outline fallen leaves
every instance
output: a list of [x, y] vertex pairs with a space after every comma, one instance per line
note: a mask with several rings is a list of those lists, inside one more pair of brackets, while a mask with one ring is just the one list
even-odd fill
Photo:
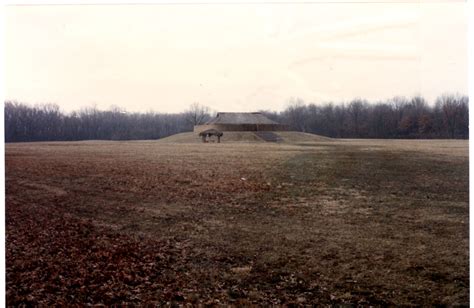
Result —
[[[469, 287], [467, 250], [468, 240], [463, 223], [468, 219], [466, 161], [460, 165], [446, 164], [445, 170], [421, 172], [433, 163], [423, 156], [408, 158], [387, 153], [367, 153], [343, 148], [315, 155], [306, 148], [298, 157], [296, 146], [289, 152], [241, 145], [229, 148], [219, 147], [217, 155], [197, 146], [178, 152], [175, 145], [163, 148], [152, 144], [128, 143], [69, 147], [65, 143], [51, 151], [47, 145], [8, 145], [7, 150], [6, 250], [7, 302], [8, 306], [93, 305], [260, 305], [321, 305], [350, 303], [356, 305], [424, 305], [465, 303]], [[406, 182], [407, 167], [426, 176]], [[378, 163], [377, 172], [366, 175], [365, 161]], [[420, 207], [427, 194], [431, 194], [429, 207]], [[420, 243], [427, 244], [423, 250], [416, 249]], [[383, 183], [395, 186], [384, 189]], [[425, 179], [439, 183], [437, 187]], [[16, 156], [23, 151], [30, 154]]]

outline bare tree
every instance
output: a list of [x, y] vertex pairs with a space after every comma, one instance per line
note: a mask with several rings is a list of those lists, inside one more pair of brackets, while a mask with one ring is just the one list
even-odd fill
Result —
[[356, 137], [361, 137], [361, 127], [363, 123], [363, 117], [365, 113], [365, 109], [367, 109], [367, 102], [357, 98], [350, 102], [347, 109], [350, 116], [354, 135]]
[[185, 113], [185, 117], [187, 122], [194, 126], [194, 125], [198, 125], [202, 124], [210, 118], [210, 108], [206, 106], [200, 105], [200, 104], [196, 102], [192, 104], [191, 104], [189, 108]]
[[456, 95], [452, 94], [445, 94], [437, 98], [436, 104], [438, 108], [442, 111], [444, 123], [450, 138], [455, 138], [457, 132], [465, 137], [465, 130], [461, 126], [468, 126], [468, 98], [465, 96]]
[[287, 122], [292, 128], [298, 131], [305, 132], [306, 130], [306, 124], [307, 108], [305, 105], [303, 100], [299, 98], [291, 98], [289, 102], [288, 106], [284, 112], [286, 116]]

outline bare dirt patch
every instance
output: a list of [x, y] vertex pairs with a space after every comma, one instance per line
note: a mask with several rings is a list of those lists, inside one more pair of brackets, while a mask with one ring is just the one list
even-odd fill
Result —
[[286, 144], [243, 143], [233, 144], [199, 144], [152, 142], [72, 142], [6, 144], [6, 211], [7, 305], [94, 304], [164, 304], [168, 303], [265, 305], [278, 304], [445, 305], [467, 304], [469, 291], [468, 260], [468, 161], [466, 141], [402, 141], [333, 140]]

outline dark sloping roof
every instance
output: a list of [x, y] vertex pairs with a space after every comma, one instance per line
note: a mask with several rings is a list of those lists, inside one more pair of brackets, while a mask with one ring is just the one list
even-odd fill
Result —
[[245, 113], [231, 112], [219, 112], [215, 118], [208, 121], [206, 124], [280, 124], [269, 119], [260, 112]]

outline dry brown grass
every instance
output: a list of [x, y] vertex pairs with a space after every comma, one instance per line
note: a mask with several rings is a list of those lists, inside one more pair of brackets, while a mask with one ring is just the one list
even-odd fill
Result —
[[[241, 143], [215, 144], [156, 142], [95, 142], [6, 144], [7, 227], [7, 300], [10, 304], [31, 303], [51, 303], [57, 300], [66, 303], [164, 303], [169, 302], [259, 304], [327, 304], [341, 303], [387, 305], [404, 305], [467, 304], [469, 291], [468, 258], [468, 141], [318, 140], [311, 142], [304, 138], [292, 144]], [[43, 217], [46, 213], [87, 224], [93, 234], [119, 235], [122, 244], [101, 244], [113, 251], [128, 243], [136, 243], [137, 255], [161, 256], [148, 276], [153, 278], [155, 288], [130, 289], [131, 295], [119, 295], [113, 292], [96, 294], [93, 285], [85, 283], [86, 292], [94, 293], [96, 297], [81, 297], [71, 291], [52, 293], [46, 288], [40, 292], [31, 288], [21, 291], [18, 286], [33, 267], [12, 265], [19, 260], [29, 263], [32, 255], [49, 255], [53, 261], [61, 258], [35, 246], [38, 251], [26, 256], [18, 252], [36, 240], [22, 228], [22, 221], [29, 217]], [[110, 272], [107, 282], [121, 290], [134, 282], [117, 278], [117, 270]], [[151, 252], [145, 249], [154, 245], [162, 250]], [[164, 276], [153, 276], [154, 271], [162, 271]], [[44, 278], [41, 284], [55, 284]]]

